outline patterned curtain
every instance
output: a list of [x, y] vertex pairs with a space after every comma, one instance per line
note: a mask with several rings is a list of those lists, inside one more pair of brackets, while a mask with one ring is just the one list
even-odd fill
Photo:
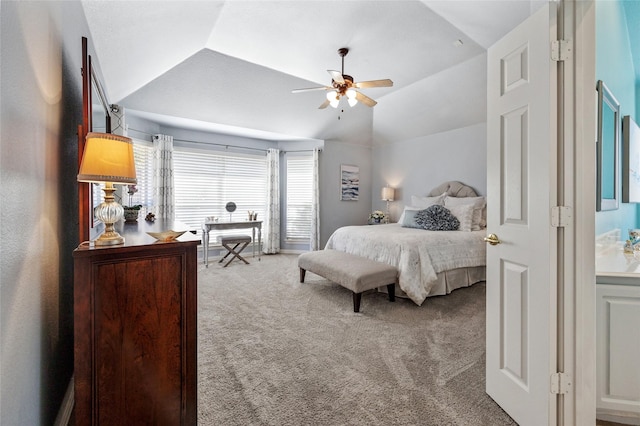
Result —
[[313, 151], [313, 172], [312, 195], [311, 218], [310, 245], [310, 250], [314, 251], [320, 249], [320, 230], [319, 226], [320, 222], [319, 189], [319, 149], [315, 148]]
[[166, 135], [155, 135], [153, 138], [153, 192], [156, 217], [160, 219], [175, 220], [174, 180], [173, 171], [173, 137]]
[[267, 171], [268, 175], [267, 190], [267, 209], [265, 221], [265, 238], [263, 252], [269, 254], [279, 253], [280, 249], [280, 205], [279, 182], [279, 160], [280, 150], [271, 148], [267, 151]]

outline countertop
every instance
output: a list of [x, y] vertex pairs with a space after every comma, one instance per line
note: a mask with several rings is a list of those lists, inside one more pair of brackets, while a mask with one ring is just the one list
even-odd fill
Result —
[[596, 257], [596, 283], [603, 283], [614, 284], [635, 285], [640, 286], [640, 251], [637, 251], [633, 254], [623, 252], [622, 242], [599, 252]]
[[[94, 247], [88, 244], [82, 244], [77, 249], [82, 251], [89, 250], [101, 250], [148, 245], [151, 244], [164, 244], [181, 243], [200, 244], [201, 238], [196, 235], [196, 230], [190, 228], [183, 223], [176, 221], [157, 220], [154, 222], [149, 222], [138, 218], [138, 222], [128, 223], [121, 221], [115, 224], [115, 230], [124, 237], [125, 243], [121, 245]], [[155, 238], [147, 234], [147, 232], [161, 232], [166, 230], [181, 231], [187, 231], [174, 241], [165, 243], [157, 241]]]

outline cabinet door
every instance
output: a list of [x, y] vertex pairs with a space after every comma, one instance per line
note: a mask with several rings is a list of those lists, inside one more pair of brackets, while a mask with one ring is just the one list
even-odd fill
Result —
[[158, 425], [195, 425], [197, 416], [196, 397], [197, 388], [196, 319], [197, 270], [195, 246], [167, 245], [131, 249], [97, 250], [93, 252], [76, 252], [75, 299], [75, 329], [76, 425], [98, 424], [103, 425], [149, 424]]
[[181, 354], [181, 328], [182, 284], [181, 280], [182, 260], [179, 256], [165, 256], [96, 265], [95, 306], [95, 357], [98, 416], [99, 424], [163, 424], [180, 424], [182, 359]]
[[640, 351], [640, 287], [619, 285], [598, 284], [596, 288], [597, 310], [597, 406], [598, 414], [624, 415], [633, 413], [637, 416], [640, 412], [640, 367], [638, 355]]

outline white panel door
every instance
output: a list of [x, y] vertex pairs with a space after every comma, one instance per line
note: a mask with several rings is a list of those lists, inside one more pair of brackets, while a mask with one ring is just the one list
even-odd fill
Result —
[[488, 50], [488, 120], [487, 125], [488, 233], [496, 234], [501, 243], [487, 246], [487, 340], [486, 391], [521, 426], [555, 424], [555, 398], [550, 391], [550, 376], [555, 371], [556, 339], [556, 229], [551, 226], [550, 217], [556, 190], [556, 89], [555, 64], [550, 60], [551, 34], [555, 34], [555, 4], [551, 3], [541, 9]]

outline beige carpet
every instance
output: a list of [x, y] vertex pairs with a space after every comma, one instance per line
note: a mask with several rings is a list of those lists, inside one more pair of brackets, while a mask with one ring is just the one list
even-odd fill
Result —
[[363, 295], [360, 314], [353, 311], [350, 291], [308, 272], [306, 282], [300, 285], [296, 255], [269, 255], [260, 261], [249, 257], [250, 266], [236, 261], [225, 269], [212, 258], [208, 269], [199, 265], [198, 332], [199, 425], [512, 425], [516, 424], [484, 393], [485, 285], [481, 283], [443, 297], [428, 298], [420, 308], [409, 300], [399, 299], [391, 304], [381, 292]]

